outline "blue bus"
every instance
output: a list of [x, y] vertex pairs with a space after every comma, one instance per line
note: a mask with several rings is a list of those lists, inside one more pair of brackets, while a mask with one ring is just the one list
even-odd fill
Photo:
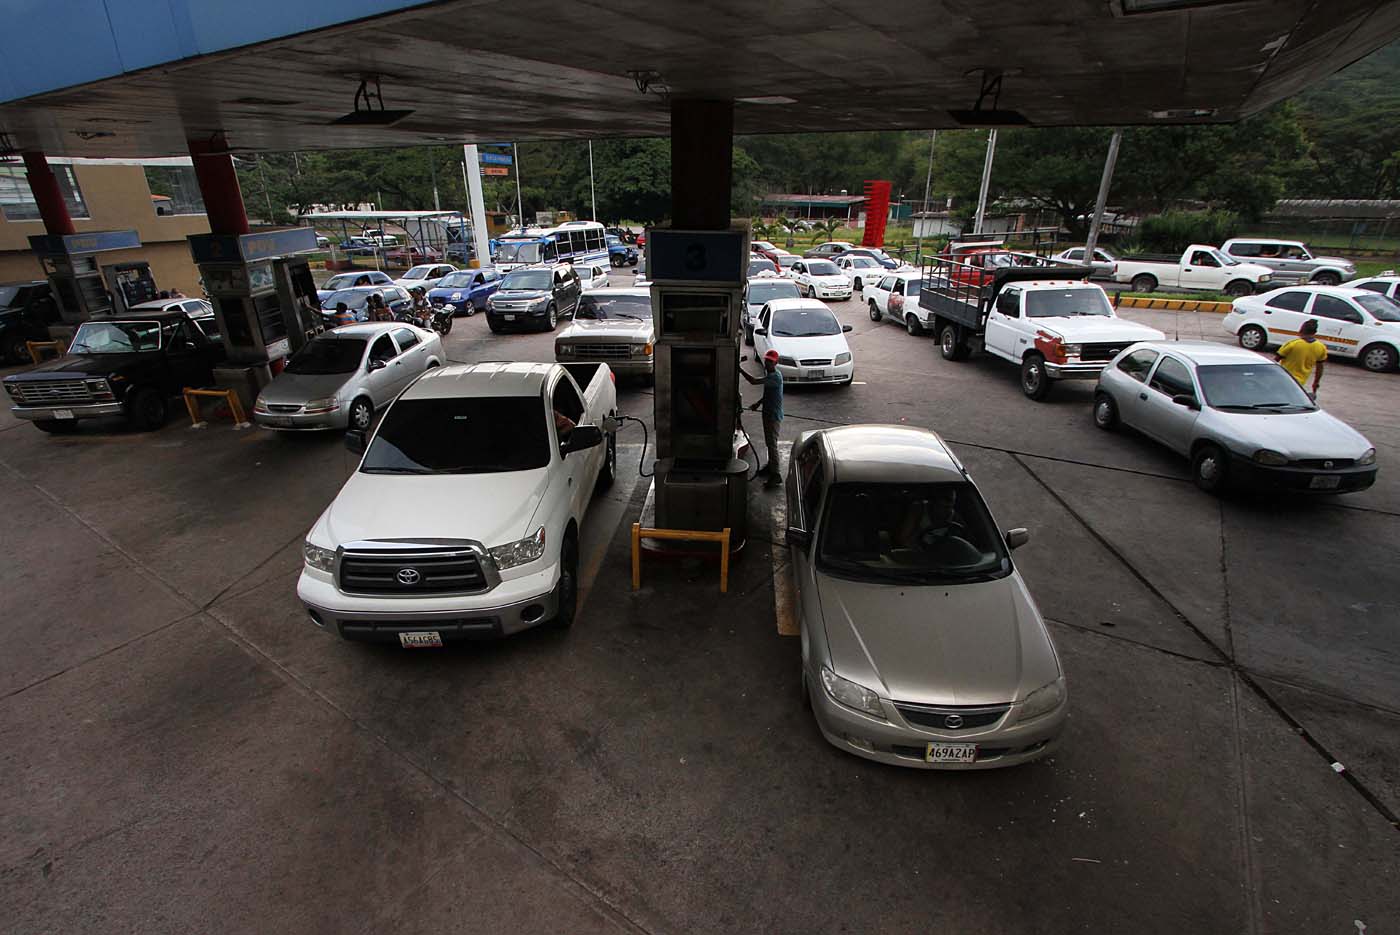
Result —
[[520, 266], [544, 263], [566, 262], [577, 265], [595, 264], [608, 267], [609, 256], [604, 226], [599, 221], [568, 221], [557, 227], [547, 229], [533, 228], [511, 232], [500, 237], [494, 251], [494, 266], [503, 273]]

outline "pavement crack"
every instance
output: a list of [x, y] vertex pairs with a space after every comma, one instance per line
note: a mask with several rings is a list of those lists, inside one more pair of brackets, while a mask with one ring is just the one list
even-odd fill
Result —
[[195, 610], [128, 639], [96, 654], [83, 659], [0, 696], [0, 701], [7, 700], [114, 653], [200, 615], [202, 611]]
[[1219, 668], [1229, 668], [1228, 663], [1224, 660], [1211, 660], [1165, 648], [1115, 633], [1107, 632], [1101, 628], [1062, 620], [1046, 616], [1046, 621], [1066, 628], [1144, 649], [1196, 664]]

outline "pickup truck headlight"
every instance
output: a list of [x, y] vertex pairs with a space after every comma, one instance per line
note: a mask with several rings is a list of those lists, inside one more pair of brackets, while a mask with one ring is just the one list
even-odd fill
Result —
[[830, 668], [823, 667], [821, 671], [823, 686], [830, 697], [842, 705], [883, 720], [885, 715], [877, 693], [859, 684], [836, 675]]
[[1260, 276], [1258, 282], [1262, 283], [1272, 281], [1272, 276], [1268, 274]]
[[327, 549], [314, 545], [309, 539], [304, 542], [304, 558], [307, 565], [316, 569], [327, 572], [333, 572], [336, 555], [335, 550]]
[[498, 569], [502, 570], [524, 564], [538, 559], [543, 555], [546, 541], [546, 530], [542, 525], [532, 536], [510, 543], [493, 547], [488, 550]]
[[1042, 716], [1059, 708], [1066, 701], [1064, 678], [1061, 676], [1053, 681], [1029, 693], [1022, 703], [1018, 720], [1024, 722]]
[[839, 353], [834, 359], [833, 363], [836, 367], [850, 363], [852, 359], [852, 354], [848, 352]]
[[4, 384], [5, 389], [10, 396], [18, 398], [19, 394], [19, 389], [17, 385], [6, 381]]
[[84, 381], [87, 389], [92, 396], [97, 399], [111, 399], [113, 395], [111, 388], [108, 382], [105, 378], [92, 378]]
[[1363, 466], [1368, 466], [1376, 463], [1376, 450], [1373, 448], [1368, 448], [1366, 452], [1357, 460], [1356, 464]]
[[335, 397], [320, 398], [307, 401], [303, 407], [303, 411], [308, 414], [329, 412], [334, 411], [338, 408], [338, 403]]
[[1289, 464], [1289, 459], [1281, 453], [1270, 449], [1259, 449], [1252, 455], [1252, 460], [1260, 464], [1272, 466], [1283, 466]]
[[1082, 345], [1078, 344], [1063, 344], [1062, 347], [1063, 354], [1066, 356], [1073, 356], [1077, 357], [1081, 355], [1082, 351]]
[[573, 345], [561, 343], [557, 343], [555, 349], [556, 357], [572, 356], [577, 352]]
[[650, 356], [653, 352], [653, 346], [651, 342], [647, 342], [644, 344], [636, 344], [632, 345], [630, 351], [633, 356]]

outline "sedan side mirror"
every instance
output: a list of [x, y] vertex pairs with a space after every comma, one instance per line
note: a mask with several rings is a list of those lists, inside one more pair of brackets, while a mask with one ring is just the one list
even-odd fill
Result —
[[785, 536], [787, 545], [806, 551], [810, 546], [811, 542], [811, 533], [807, 530], [791, 526], [787, 526]]
[[1191, 410], [1200, 410], [1200, 405], [1194, 396], [1189, 394], [1179, 394], [1172, 397], [1172, 403], [1183, 406]]
[[762, 327], [758, 327], [760, 328], [755, 328], [754, 333], [757, 335], [761, 335], [766, 336], [768, 333], [767, 329]]
[[367, 446], [367, 433], [363, 430], [348, 430], [345, 435], [345, 446], [348, 451], [358, 455], [363, 455]]
[[1030, 539], [1030, 535], [1028, 529], [1021, 527], [1006, 530], [1005, 538], [1008, 548], [1014, 550], [1027, 543]]
[[848, 333], [853, 331], [853, 326], [848, 324], [842, 326], [842, 333]]
[[602, 444], [604, 438], [602, 430], [598, 426], [586, 425], [580, 425], [573, 428], [561, 446], [561, 457], [577, 451], [585, 450]]
[[367, 367], [367, 371], [372, 373], [385, 368], [387, 365], [387, 361], [375, 358], [370, 360]]

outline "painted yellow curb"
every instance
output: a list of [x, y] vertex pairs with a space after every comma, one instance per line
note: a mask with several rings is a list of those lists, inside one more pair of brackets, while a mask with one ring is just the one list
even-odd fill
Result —
[[1155, 310], [1200, 312], [1204, 313], [1227, 314], [1231, 309], [1233, 304], [1222, 302], [1190, 300], [1147, 298], [1122, 296], [1117, 301], [1117, 306]]

